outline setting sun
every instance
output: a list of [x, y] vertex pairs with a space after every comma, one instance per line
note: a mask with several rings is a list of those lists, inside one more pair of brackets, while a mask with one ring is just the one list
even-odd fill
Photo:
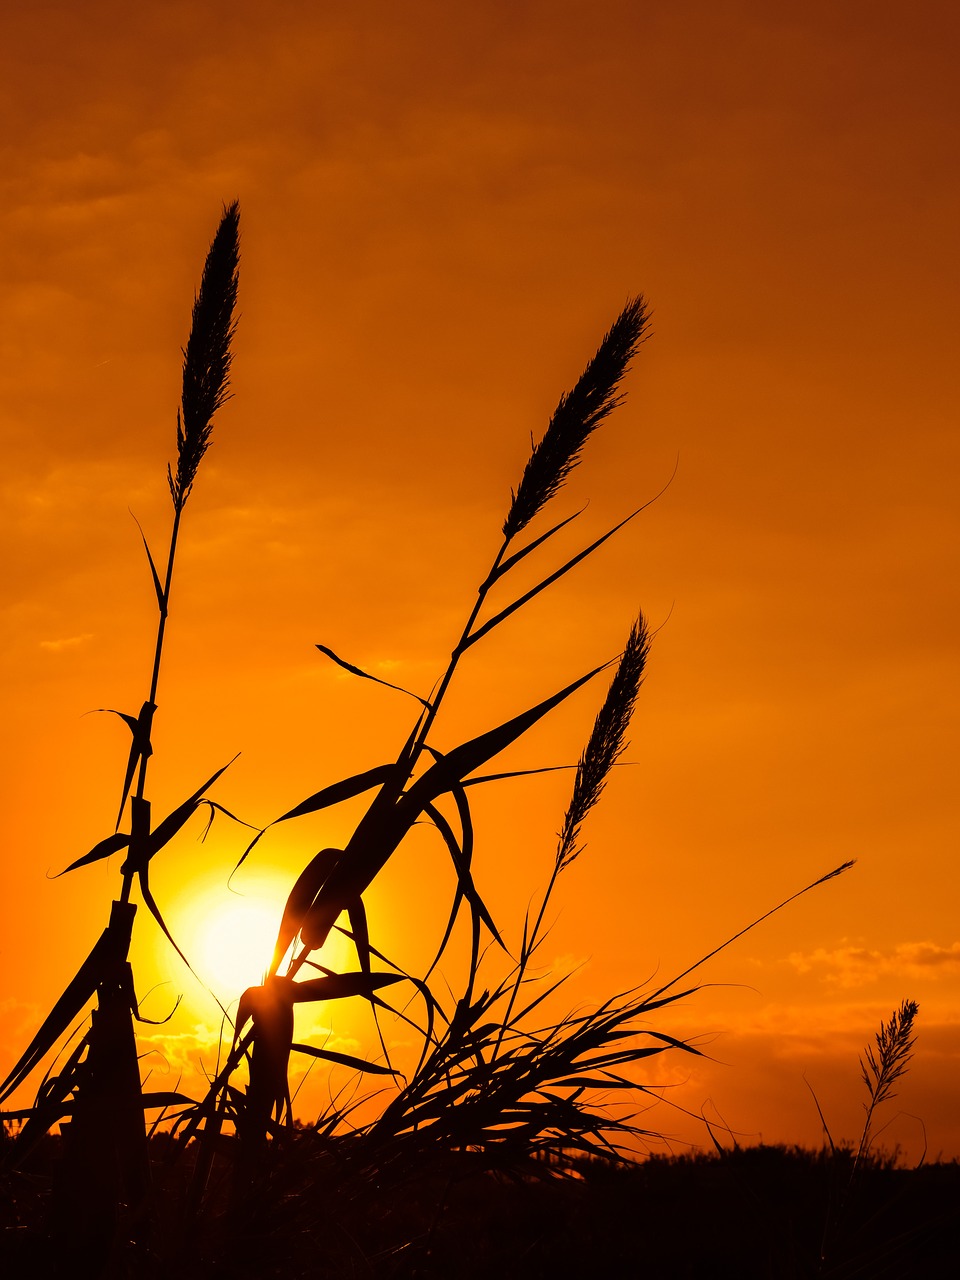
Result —
[[212, 895], [207, 902], [197, 904], [197, 943], [194, 950], [198, 971], [222, 999], [225, 993], [233, 997], [247, 987], [260, 983], [269, 961], [277, 927], [277, 917], [269, 907], [256, 900], [243, 898], [224, 903]]
[[[225, 1006], [235, 1002], [246, 988], [261, 984], [270, 961], [289, 885], [279, 877], [263, 877], [245, 884], [242, 892], [231, 891], [222, 881], [213, 881], [191, 890], [177, 905], [174, 934], [198, 976]], [[335, 933], [323, 949], [322, 962], [335, 969], [341, 969], [346, 943]]]
[[221, 882], [209, 883], [191, 891], [178, 905], [175, 935], [199, 977], [224, 1004], [235, 1001], [246, 988], [260, 983], [269, 964], [288, 887], [277, 878], [244, 888], [244, 893], [233, 892]]

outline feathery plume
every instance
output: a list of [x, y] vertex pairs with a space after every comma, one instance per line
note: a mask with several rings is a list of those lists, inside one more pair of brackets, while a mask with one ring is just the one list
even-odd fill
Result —
[[175, 474], [168, 466], [168, 479], [175, 508], [180, 512], [187, 500], [200, 463], [209, 443], [213, 416], [229, 396], [229, 374], [232, 358], [230, 346], [235, 330], [233, 315], [237, 297], [239, 253], [239, 203], [235, 200], [224, 212], [205, 262], [200, 286], [193, 305], [191, 330], [183, 356], [182, 411], [178, 411], [177, 435], [178, 460]]
[[562, 396], [542, 438], [533, 448], [515, 494], [511, 490], [512, 503], [502, 531], [508, 540], [522, 530], [563, 485], [570, 472], [577, 465], [583, 445], [594, 430], [623, 399], [617, 393], [619, 385], [636, 350], [648, 321], [647, 305], [642, 295], [628, 301], [572, 391]]
[[895, 1010], [889, 1022], [882, 1027], [875, 1037], [877, 1049], [876, 1055], [872, 1046], [866, 1046], [866, 1060], [860, 1059], [862, 1077], [869, 1093], [870, 1103], [864, 1105], [869, 1114], [884, 1101], [894, 1096], [892, 1086], [905, 1073], [916, 1037], [912, 1034], [913, 1024], [918, 1012], [918, 1004], [911, 1000], [904, 1000], [899, 1010]]
[[645, 620], [641, 613], [632, 628], [604, 702], [596, 718], [590, 738], [578, 764], [572, 796], [559, 838], [556, 862], [556, 872], [563, 871], [581, 852], [578, 842], [581, 825], [599, 799], [609, 772], [627, 745], [625, 739], [642, 679], [650, 641]]
[[863, 1104], [866, 1116], [851, 1175], [851, 1183], [871, 1144], [871, 1126], [874, 1112], [881, 1103], [895, 1096], [893, 1086], [904, 1074], [911, 1058], [916, 1037], [913, 1033], [913, 1025], [918, 1012], [918, 1003], [912, 1000], [904, 1000], [899, 1009], [894, 1011], [889, 1022], [881, 1025], [880, 1031], [875, 1035], [876, 1051], [869, 1044], [866, 1049], [866, 1060], [860, 1059], [861, 1075], [868, 1092], [869, 1101]]

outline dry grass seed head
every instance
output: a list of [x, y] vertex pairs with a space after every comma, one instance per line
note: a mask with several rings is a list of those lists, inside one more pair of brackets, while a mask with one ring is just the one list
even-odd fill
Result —
[[229, 396], [229, 373], [232, 360], [230, 345], [236, 328], [233, 317], [237, 297], [239, 256], [239, 204], [235, 200], [225, 211], [206, 258], [200, 286], [193, 305], [191, 331], [183, 354], [182, 411], [178, 413], [178, 458], [176, 472], [168, 469], [168, 478], [175, 507], [180, 511], [185, 503], [210, 440], [213, 415]]
[[557, 855], [557, 869], [562, 870], [578, 856], [581, 848], [578, 844], [580, 829], [588, 813], [599, 800], [609, 773], [627, 745], [626, 736], [644, 671], [650, 640], [645, 620], [641, 613], [633, 625], [616, 671], [596, 720], [588, 743], [579, 761], [572, 795], [559, 839]]
[[526, 465], [503, 527], [504, 536], [509, 540], [522, 530], [561, 487], [579, 460], [582, 448], [593, 431], [624, 398], [617, 394], [620, 383], [639, 344], [648, 321], [647, 304], [641, 294], [627, 302], [573, 389], [562, 396], [542, 438], [534, 447]]
[[916, 1037], [913, 1033], [913, 1025], [918, 1012], [918, 1004], [911, 1000], [904, 1000], [899, 1009], [895, 1010], [889, 1022], [881, 1025], [881, 1029], [876, 1035], [876, 1054], [872, 1045], [866, 1048], [866, 1060], [860, 1059], [862, 1076], [871, 1100], [865, 1107], [869, 1112], [884, 1101], [894, 1096], [893, 1086], [904, 1074], [909, 1063]]

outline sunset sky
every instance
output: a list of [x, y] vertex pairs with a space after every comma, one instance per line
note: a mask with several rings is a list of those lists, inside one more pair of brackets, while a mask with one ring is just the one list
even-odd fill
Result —
[[[561, 879], [545, 963], [572, 967], [571, 1004], [676, 974], [789, 894], [852, 857], [858, 865], [768, 921], [698, 971], [706, 989], [664, 1014], [658, 1029], [698, 1039], [709, 1060], [659, 1058], [648, 1076], [676, 1103], [751, 1140], [820, 1143], [815, 1091], [835, 1139], [858, 1137], [862, 1118], [858, 1054], [904, 997], [919, 1001], [918, 1046], [881, 1140], [916, 1157], [960, 1157], [960, 893], [957, 758], [960, 595], [957, 408], [958, 8], [949, 0], [520, 0], [323, 3], [37, 3], [5, 6], [0, 23], [0, 345], [3, 856], [0, 868], [0, 1076], [4, 1076], [106, 922], [121, 859], [48, 879], [113, 830], [128, 739], [108, 707], [136, 713], [147, 692], [156, 606], [134, 514], [158, 557], [166, 548], [182, 347], [204, 255], [225, 201], [241, 200], [242, 262], [233, 388], [185, 515], [149, 777], [155, 808], [169, 810], [239, 751], [212, 797], [258, 827], [325, 784], [396, 756], [416, 704], [342, 673], [313, 647], [321, 642], [388, 681], [429, 693], [498, 547], [500, 526], [529, 449], [629, 295], [648, 296], [653, 328], [627, 379], [628, 400], [598, 432], [551, 515], [587, 508], [555, 552], [569, 554], [667, 487], [641, 517], [465, 661], [434, 737], [446, 749], [531, 705], [619, 651], [639, 607], [658, 630], [625, 759], [585, 831], [587, 849]], [[177, 938], [227, 1001], [208, 931], [239, 901], [245, 941], [264, 902], [274, 911], [315, 849], [344, 842], [361, 809], [351, 806], [268, 835], [227, 889], [245, 834], [224, 821], [199, 845], [200, 817], [154, 863], [153, 888]], [[548, 879], [570, 775], [504, 782], [477, 799], [476, 881], [513, 946], [526, 906]], [[144, 1014], [176, 1017], [141, 1041], [164, 1088], [212, 1059], [218, 1012], [140, 910], [133, 957]], [[368, 895], [374, 941], [412, 964], [441, 930], [453, 880], [439, 841], [417, 833]], [[575, 762], [604, 691], [595, 681], [504, 757], [515, 768]], [[316, 1017], [349, 1052], [373, 1052], [364, 1013], [329, 1008]], [[705, 1129], [664, 1104], [645, 1123], [682, 1141], [710, 1142]]]

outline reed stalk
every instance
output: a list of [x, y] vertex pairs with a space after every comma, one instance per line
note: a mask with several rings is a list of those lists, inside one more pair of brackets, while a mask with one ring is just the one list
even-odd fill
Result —
[[[183, 361], [183, 389], [177, 423], [177, 467], [167, 469], [174, 513], [163, 581], [143, 538], [157, 599], [158, 617], [148, 696], [137, 716], [116, 712], [129, 728], [131, 739], [115, 832], [65, 869], [70, 872], [126, 849], [119, 900], [114, 901], [108, 925], [73, 979], [69, 982], [24, 1053], [0, 1086], [0, 1103], [25, 1080], [93, 998], [97, 1005], [82, 1050], [72, 1053], [60, 1075], [44, 1082], [26, 1129], [30, 1140], [69, 1114], [72, 1119], [54, 1194], [51, 1229], [62, 1236], [68, 1251], [83, 1232], [94, 1255], [108, 1243], [121, 1203], [134, 1216], [127, 1229], [138, 1230], [144, 1224], [148, 1177], [144, 1108], [192, 1101], [174, 1091], [154, 1097], [142, 1092], [133, 1022], [138, 1015], [129, 951], [136, 905], [130, 901], [133, 879], [138, 877], [143, 900], [173, 943], [148, 886], [149, 861], [182, 827], [220, 771], [159, 824], [153, 825], [146, 795], [147, 772], [176, 555], [184, 508], [211, 438], [213, 416], [227, 398], [239, 263], [239, 206], [226, 207], [206, 259]], [[129, 800], [129, 832], [119, 830]]]

